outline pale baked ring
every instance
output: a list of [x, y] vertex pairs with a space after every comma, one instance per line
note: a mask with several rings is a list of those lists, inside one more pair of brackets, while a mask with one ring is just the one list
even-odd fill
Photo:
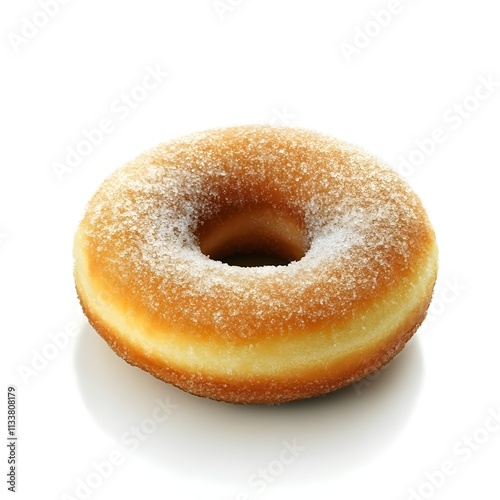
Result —
[[[267, 126], [243, 126], [202, 132], [157, 146], [113, 173], [92, 197], [75, 237], [74, 248], [76, 288], [83, 308], [94, 328], [123, 359], [192, 394], [235, 403], [280, 403], [327, 393], [357, 380], [384, 365], [400, 351], [425, 317], [437, 274], [437, 248], [434, 233], [421, 202], [405, 182], [373, 156], [349, 144], [311, 131]], [[287, 265], [243, 267], [220, 262], [245, 252], [267, 254], [284, 260]]]

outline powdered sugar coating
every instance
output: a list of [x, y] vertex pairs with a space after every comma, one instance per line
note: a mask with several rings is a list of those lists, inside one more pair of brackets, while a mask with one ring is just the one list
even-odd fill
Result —
[[[420, 238], [426, 238], [426, 216], [417, 197], [397, 175], [373, 156], [349, 144], [310, 131], [281, 127], [245, 126], [199, 133], [160, 145], [119, 169], [106, 180], [89, 203], [83, 223], [87, 251], [110, 293], [127, 301], [131, 310], [137, 305], [160, 323], [192, 335], [212, 335], [227, 339], [257, 339], [262, 335], [289, 335], [319, 323], [338, 322], [351, 317], [365, 302], [391, 285], [395, 279], [403, 279]], [[303, 258], [286, 266], [236, 267], [212, 260], [200, 252], [197, 229], [221, 210], [246, 211], [253, 207], [264, 206], [297, 220], [304, 228], [308, 249]]]

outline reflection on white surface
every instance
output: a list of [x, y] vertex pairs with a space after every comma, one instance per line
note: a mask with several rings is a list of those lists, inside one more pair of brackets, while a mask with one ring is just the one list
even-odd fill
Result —
[[413, 340], [377, 378], [365, 385], [351, 386], [326, 396], [279, 406], [240, 406], [217, 402], [193, 396], [160, 381], [140, 369], [130, 366], [117, 356], [112, 351], [90, 326], [86, 325], [80, 337], [75, 353], [75, 367], [83, 400], [98, 424], [124, 448], [122, 435], [152, 416], [156, 398], [163, 400], [167, 397], [178, 407], [168, 419], [161, 423], [133, 452], [176, 474], [244, 486], [249, 476], [278, 457], [285, 441], [294, 441], [305, 449], [286, 473], [287, 483], [306, 480], [317, 481], [333, 475], [343, 475], [354, 472], [365, 466], [385, 450], [403, 429], [417, 399], [422, 378], [423, 362], [417, 338]]

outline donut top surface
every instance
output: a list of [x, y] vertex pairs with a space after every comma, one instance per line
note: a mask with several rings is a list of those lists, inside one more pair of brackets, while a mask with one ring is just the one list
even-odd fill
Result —
[[[351, 318], [397, 281], [405, 280], [433, 233], [420, 200], [399, 176], [375, 157], [350, 144], [307, 130], [265, 126], [241, 126], [193, 134], [155, 147], [111, 174], [90, 201], [81, 226], [81, 242], [86, 250], [89, 267], [98, 278], [107, 300], [118, 298], [131, 314], [141, 313], [160, 330], [172, 324], [179, 331], [198, 336], [213, 335], [233, 341], [270, 335], [290, 336], [325, 321], [341, 323]], [[252, 267], [231, 266], [204, 254], [201, 247], [211, 238], [216, 243], [223, 240], [226, 221], [241, 221], [231, 226], [238, 236], [226, 243], [239, 251], [264, 250], [266, 245], [276, 245], [277, 252], [285, 255], [288, 265]]]

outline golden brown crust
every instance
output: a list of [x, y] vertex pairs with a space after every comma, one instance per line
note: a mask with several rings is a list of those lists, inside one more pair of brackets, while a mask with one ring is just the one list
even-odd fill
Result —
[[132, 349], [115, 333], [87, 308], [84, 301], [80, 299], [82, 307], [92, 326], [119, 356], [132, 365], [147, 371], [157, 378], [194, 395], [235, 404], [255, 404], [274, 405], [323, 395], [339, 389], [359, 380], [382, 367], [392, 360], [403, 348], [416, 331], [425, 318], [432, 295], [431, 288], [426, 302], [421, 305], [420, 309], [407, 318], [404, 325], [388, 339], [385, 344], [379, 346], [371, 352], [368, 348], [349, 358], [343, 365], [328, 368], [321, 373], [316, 369], [311, 369], [308, 374], [279, 381], [266, 378], [255, 378], [251, 380], [242, 380], [194, 374], [186, 370], [175, 369], [161, 361], [148, 356], [136, 349]]
[[[437, 252], [434, 234], [421, 203], [409, 187], [369, 155], [347, 144], [306, 131], [265, 127], [240, 127], [203, 133], [160, 146], [127, 165], [106, 181], [91, 201], [75, 238], [75, 281], [82, 308], [93, 326], [119, 356], [159, 378], [196, 395], [240, 404], [273, 404], [325, 394], [362, 378], [391, 360], [404, 346], [424, 319], [436, 278]], [[295, 262], [279, 268], [232, 268], [204, 257], [200, 249], [215, 255], [248, 249], [261, 250], [263, 245]], [[207, 168], [205, 156], [215, 164]]]

